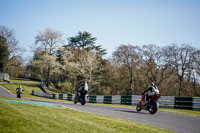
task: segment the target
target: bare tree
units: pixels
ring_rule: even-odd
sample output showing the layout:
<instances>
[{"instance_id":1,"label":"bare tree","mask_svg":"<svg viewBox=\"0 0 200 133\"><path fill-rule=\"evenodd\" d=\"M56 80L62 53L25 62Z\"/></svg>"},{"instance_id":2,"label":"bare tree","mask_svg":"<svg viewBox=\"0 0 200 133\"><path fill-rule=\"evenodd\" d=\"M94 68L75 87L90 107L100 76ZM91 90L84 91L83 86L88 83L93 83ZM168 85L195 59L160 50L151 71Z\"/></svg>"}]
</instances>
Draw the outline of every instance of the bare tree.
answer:
<instances>
[{"instance_id":1,"label":"bare tree","mask_svg":"<svg viewBox=\"0 0 200 133\"><path fill-rule=\"evenodd\" d=\"M10 55L10 60L20 55L21 55L21 49L18 45L18 42L15 37L15 33L14 30L11 30L4 26L0 26L0 35L4 37L6 40L7 45L8 43L8 48Z\"/></svg>"},{"instance_id":2,"label":"bare tree","mask_svg":"<svg viewBox=\"0 0 200 133\"><path fill-rule=\"evenodd\" d=\"M183 46L179 47L174 44L165 48L168 49L169 58L168 59L169 62L174 69L174 73L175 73L178 79L179 86L178 89L178 96L180 97L182 93L184 86L183 82L185 77L190 69L192 69L193 56L194 48L190 46L186 45L181 45Z\"/></svg>"},{"instance_id":3,"label":"bare tree","mask_svg":"<svg viewBox=\"0 0 200 133\"><path fill-rule=\"evenodd\" d=\"M157 46L153 45L144 45L142 49L144 64L145 62L144 66L147 67L143 69L145 73L145 74L149 80L154 82L159 86L165 79L169 78L171 74L170 75L169 71L167 72L166 72L170 66L168 62L165 61L166 53L165 55L165 50Z\"/></svg>"},{"instance_id":4,"label":"bare tree","mask_svg":"<svg viewBox=\"0 0 200 133\"><path fill-rule=\"evenodd\" d=\"M48 28L46 29L42 32L41 31L36 35L35 40L35 44L38 45L38 44L43 48L46 53L50 54L54 54L57 49L60 43L61 45L63 42L62 37L61 39L62 35L60 32L51 30L51 29Z\"/></svg>"},{"instance_id":5,"label":"bare tree","mask_svg":"<svg viewBox=\"0 0 200 133\"><path fill-rule=\"evenodd\" d=\"M200 50L196 50L193 55L194 56L195 68L198 74L200 75Z\"/></svg>"},{"instance_id":6,"label":"bare tree","mask_svg":"<svg viewBox=\"0 0 200 133\"><path fill-rule=\"evenodd\" d=\"M124 65L128 69L129 75L129 87L127 89L127 94L134 94L134 89L133 85L134 81L134 71L136 68L138 64L139 66L140 57L139 52L139 48L138 46L126 45L120 45L114 53L113 52L113 57L115 61L119 63L119 65Z\"/></svg>"},{"instance_id":7,"label":"bare tree","mask_svg":"<svg viewBox=\"0 0 200 133\"><path fill-rule=\"evenodd\" d=\"M23 60L22 56L25 50L25 49L20 48L18 42L15 37L15 33L14 30L8 28L4 26L0 26L0 36L4 37L6 41L7 47L8 45L9 57L7 64L6 62L5 72L7 72L12 76L18 76L19 74L19 72L15 71L16 68L16 70L22 67Z\"/></svg>"},{"instance_id":8,"label":"bare tree","mask_svg":"<svg viewBox=\"0 0 200 133\"><path fill-rule=\"evenodd\" d=\"M190 81L191 79L193 89L196 96L200 96L200 50L196 50L193 55L194 61L194 66L193 66L194 68L192 72L191 73Z\"/></svg>"},{"instance_id":9,"label":"bare tree","mask_svg":"<svg viewBox=\"0 0 200 133\"><path fill-rule=\"evenodd\" d=\"M42 48L43 49L45 53L45 57L47 57L49 58L46 58L47 68L48 69L47 72L47 87L49 87L50 81L50 75L53 68L52 66L53 64L51 62L52 58L55 53L55 52L58 48L58 45L62 43L63 42L61 38L62 36L62 34L56 31L54 31L50 29L45 29L44 32L39 32L36 36L35 40L35 44Z\"/></svg>"}]
</instances>

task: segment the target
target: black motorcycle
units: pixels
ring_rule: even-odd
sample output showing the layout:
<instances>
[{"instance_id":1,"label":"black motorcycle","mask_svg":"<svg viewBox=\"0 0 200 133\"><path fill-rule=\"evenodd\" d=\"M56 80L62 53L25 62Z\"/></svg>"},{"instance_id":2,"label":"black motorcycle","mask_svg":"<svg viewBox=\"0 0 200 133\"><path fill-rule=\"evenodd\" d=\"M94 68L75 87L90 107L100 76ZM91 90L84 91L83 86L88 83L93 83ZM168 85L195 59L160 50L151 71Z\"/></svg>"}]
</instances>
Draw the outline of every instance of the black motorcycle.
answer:
<instances>
[{"instance_id":1,"label":"black motorcycle","mask_svg":"<svg viewBox=\"0 0 200 133\"><path fill-rule=\"evenodd\" d=\"M17 98L21 98L22 96L22 92L18 91L17 94Z\"/></svg>"},{"instance_id":2,"label":"black motorcycle","mask_svg":"<svg viewBox=\"0 0 200 133\"><path fill-rule=\"evenodd\" d=\"M75 92L74 104L78 104L76 103L79 102L82 104L80 105L85 105L87 96L87 91L85 90L81 90L83 91L79 91Z\"/></svg>"}]
</instances>

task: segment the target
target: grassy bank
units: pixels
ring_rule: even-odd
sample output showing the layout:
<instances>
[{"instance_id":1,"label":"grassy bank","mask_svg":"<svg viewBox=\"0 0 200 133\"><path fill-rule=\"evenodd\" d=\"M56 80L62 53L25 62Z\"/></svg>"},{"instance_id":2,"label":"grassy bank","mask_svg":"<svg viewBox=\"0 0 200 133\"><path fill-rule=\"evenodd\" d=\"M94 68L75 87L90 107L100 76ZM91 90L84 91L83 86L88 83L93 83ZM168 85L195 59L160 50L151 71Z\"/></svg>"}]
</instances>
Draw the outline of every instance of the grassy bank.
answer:
<instances>
[{"instance_id":1,"label":"grassy bank","mask_svg":"<svg viewBox=\"0 0 200 133\"><path fill-rule=\"evenodd\" d=\"M39 86L37 85L21 85L23 88L23 97L35 98L35 96L30 95L30 91L33 90L37 91L41 91ZM11 93L16 94L16 88L19 87L20 84L13 84L7 83L9 84L0 84L2 86L11 92Z\"/></svg>"},{"instance_id":2,"label":"grassy bank","mask_svg":"<svg viewBox=\"0 0 200 133\"><path fill-rule=\"evenodd\" d=\"M16 88L20 86L18 85L21 85L23 88L23 92L22 97L32 98L36 99L47 100L60 101L62 100L55 99L51 99L42 97L34 96L30 94L31 90L40 91L42 92L39 85L33 85L21 84L12 83L14 84L8 83L4 83L6 84L0 84L0 86L1 86L10 91L11 93L16 94Z\"/></svg>"},{"instance_id":3,"label":"grassy bank","mask_svg":"<svg viewBox=\"0 0 200 133\"><path fill-rule=\"evenodd\" d=\"M152 132L156 133L157 132L164 132L168 133L172 131L155 127L134 122L117 118L104 116L93 114L66 109L60 109L42 106L30 105L19 103L12 103L0 101L0 132L3 133L12 132L19 133L23 132L24 133L46 132L51 133L63 132L64 133L68 132L73 133L80 132L99 133L103 133L107 132L112 133L125 133L125 132L129 133L137 132L141 133Z\"/></svg>"},{"instance_id":4,"label":"grassy bank","mask_svg":"<svg viewBox=\"0 0 200 133\"><path fill-rule=\"evenodd\" d=\"M0 86L1 86L10 91L11 93L16 94L16 88L20 86L18 85L21 85L22 86L24 91L23 92L22 97L32 98L36 99L47 100L56 101L60 101L65 102L63 101L65 100L51 99L42 97L34 96L30 94L31 90L40 91L41 91L40 86L38 85L33 85L19 84L14 84L16 83L12 84L10 83L6 83L4 84L0 84ZM64 101L66 102L70 102L71 101Z\"/></svg>"}]
</instances>

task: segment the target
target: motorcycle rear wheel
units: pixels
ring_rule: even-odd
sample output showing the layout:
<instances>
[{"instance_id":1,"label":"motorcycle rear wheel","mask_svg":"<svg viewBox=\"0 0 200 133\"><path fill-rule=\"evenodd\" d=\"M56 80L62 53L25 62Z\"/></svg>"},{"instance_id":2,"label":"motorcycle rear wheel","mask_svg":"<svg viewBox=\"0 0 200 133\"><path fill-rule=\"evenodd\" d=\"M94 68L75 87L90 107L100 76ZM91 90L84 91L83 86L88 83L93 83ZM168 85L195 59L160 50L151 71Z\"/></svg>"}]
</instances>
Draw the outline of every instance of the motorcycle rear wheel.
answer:
<instances>
[{"instance_id":1,"label":"motorcycle rear wheel","mask_svg":"<svg viewBox=\"0 0 200 133\"><path fill-rule=\"evenodd\" d=\"M149 113L151 114L155 114L156 113L158 109L156 101L155 103L154 101L149 109Z\"/></svg>"},{"instance_id":2,"label":"motorcycle rear wheel","mask_svg":"<svg viewBox=\"0 0 200 133\"><path fill-rule=\"evenodd\" d=\"M138 112L142 110L141 106L141 102L137 102L139 103L136 105L136 111Z\"/></svg>"}]
</instances>

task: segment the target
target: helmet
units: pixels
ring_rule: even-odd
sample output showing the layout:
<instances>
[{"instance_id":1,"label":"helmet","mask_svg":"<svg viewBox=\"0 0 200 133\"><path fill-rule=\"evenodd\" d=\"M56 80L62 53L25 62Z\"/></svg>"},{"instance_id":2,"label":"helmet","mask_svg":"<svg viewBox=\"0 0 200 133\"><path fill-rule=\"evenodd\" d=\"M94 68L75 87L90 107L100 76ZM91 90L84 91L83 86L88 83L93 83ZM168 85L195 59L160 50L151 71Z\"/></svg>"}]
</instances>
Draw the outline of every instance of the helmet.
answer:
<instances>
[{"instance_id":1,"label":"helmet","mask_svg":"<svg viewBox=\"0 0 200 133\"><path fill-rule=\"evenodd\" d=\"M150 82L150 85L153 86L155 85L154 82Z\"/></svg>"}]
</instances>

